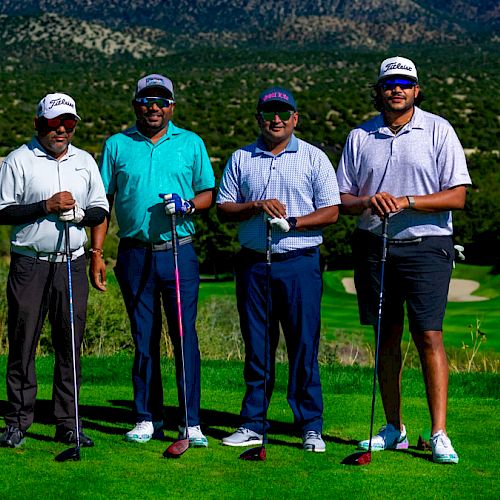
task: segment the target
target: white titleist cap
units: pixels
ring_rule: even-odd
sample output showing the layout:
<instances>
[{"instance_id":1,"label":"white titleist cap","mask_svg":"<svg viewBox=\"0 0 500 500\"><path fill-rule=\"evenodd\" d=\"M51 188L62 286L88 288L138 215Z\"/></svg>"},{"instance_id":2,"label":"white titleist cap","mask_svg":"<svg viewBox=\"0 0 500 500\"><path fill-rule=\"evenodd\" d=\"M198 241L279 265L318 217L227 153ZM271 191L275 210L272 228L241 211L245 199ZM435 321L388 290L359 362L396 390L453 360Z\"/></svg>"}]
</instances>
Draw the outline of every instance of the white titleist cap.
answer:
<instances>
[{"instance_id":1,"label":"white titleist cap","mask_svg":"<svg viewBox=\"0 0 500 500\"><path fill-rule=\"evenodd\" d=\"M381 63L378 81L380 81L393 76L399 76L407 78L415 82L418 82L417 70L415 64L409 59L399 56L388 58Z\"/></svg>"},{"instance_id":2,"label":"white titleist cap","mask_svg":"<svg viewBox=\"0 0 500 500\"><path fill-rule=\"evenodd\" d=\"M77 115L76 108L76 104L73 98L66 94L60 93L53 93L45 96L40 102L37 108L36 115L38 117L44 117L48 119L54 118L64 114L73 114L78 120L82 119Z\"/></svg>"}]
</instances>

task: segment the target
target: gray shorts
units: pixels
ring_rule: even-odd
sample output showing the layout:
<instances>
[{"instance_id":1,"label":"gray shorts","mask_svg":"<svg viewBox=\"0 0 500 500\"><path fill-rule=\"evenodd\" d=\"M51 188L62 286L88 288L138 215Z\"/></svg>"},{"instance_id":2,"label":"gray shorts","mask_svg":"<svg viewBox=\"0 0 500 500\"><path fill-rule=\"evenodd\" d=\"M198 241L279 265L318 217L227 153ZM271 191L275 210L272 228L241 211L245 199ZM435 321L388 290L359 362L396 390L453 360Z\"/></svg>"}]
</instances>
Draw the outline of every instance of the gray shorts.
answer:
<instances>
[{"instance_id":1,"label":"gray shorts","mask_svg":"<svg viewBox=\"0 0 500 500\"><path fill-rule=\"evenodd\" d=\"M406 304L410 330L414 333L432 330L442 331L442 327L453 265L454 255L452 236L430 236L421 238L413 243L389 243L384 278L384 299L382 313L382 322L387 325L404 324L404 304ZM380 288L380 280L382 239L378 236L363 230L356 230L352 239L355 279L361 325L377 325Z\"/></svg>"}]
</instances>

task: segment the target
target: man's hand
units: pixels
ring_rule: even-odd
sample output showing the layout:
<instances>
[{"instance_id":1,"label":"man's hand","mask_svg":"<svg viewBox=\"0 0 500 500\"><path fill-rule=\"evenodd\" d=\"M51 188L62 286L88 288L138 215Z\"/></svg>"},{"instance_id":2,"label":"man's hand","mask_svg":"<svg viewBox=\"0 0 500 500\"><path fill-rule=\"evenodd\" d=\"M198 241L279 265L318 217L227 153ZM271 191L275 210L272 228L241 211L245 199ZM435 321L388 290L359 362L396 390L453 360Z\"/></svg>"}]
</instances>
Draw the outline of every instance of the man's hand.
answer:
<instances>
[{"instance_id":1,"label":"man's hand","mask_svg":"<svg viewBox=\"0 0 500 500\"><path fill-rule=\"evenodd\" d=\"M276 217L271 219L270 218L269 222L273 227L285 233L289 231L291 227L287 219L283 218Z\"/></svg>"},{"instance_id":2,"label":"man's hand","mask_svg":"<svg viewBox=\"0 0 500 500\"><path fill-rule=\"evenodd\" d=\"M286 217L286 206L276 199L270 199L266 200L259 200L253 202L254 208L263 212L268 215L272 219L277 218L281 218Z\"/></svg>"},{"instance_id":3,"label":"man's hand","mask_svg":"<svg viewBox=\"0 0 500 500\"><path fill-rule=\"evenodd\" d=\"M69 210L75 207L76 203L75 199L73 197L72 193L65 191L55 194L45 202L46 209L48 213L61 213Z\"/></svg>"},{"instance_id":4,"label":"man's hand","mask_svg":"<svg viewBox=\"0 0 500 500\"><path fill-rule=\"evenodd\" d=\"M75 205L72 209L70 209L62 212L59 216L59 220L65 222L71 222L76 224L81 222L85 216L85 212L76 202Z\"/></svg>"},{"instance_id":5,"label":"man's hand","mask_svg":"<svg viewBox=\"0 0 500 500\"><path fill-rule=\"evenodd\" d=\"M386 192L381 192L374 195L368 200L369 206L375 214L382 218L387 214L397 212L407 207L402 205L398 200L398 199L391 194ZM406 197L404 197L407 206L407 203Z\"/></svg>"},{"instance_id":6,"label":"man's hand","mask_svg":"<svg viewBox=\"0 0 500 500\"><path fill-rule=\"evenodd\" d=\"M184 215L191 214L196 210L193 203L189 201L182 199L179 195L175 193L170 194L160 194L159 196L164 200L165 206L165 211L167 215L178 214Z\"/></svg>"},{"instance_id":7,"label":"man's hand","mask_svg":"<svg viewBox=\"0 0 500 500\"><path fill-rule=\"evenodd\" d=\"M106 291L106 265L103 256L102 251L98 251L94 249L90 254L89 278L91 283L94 288L100 291Z\"/></svg>"}]
</instances>

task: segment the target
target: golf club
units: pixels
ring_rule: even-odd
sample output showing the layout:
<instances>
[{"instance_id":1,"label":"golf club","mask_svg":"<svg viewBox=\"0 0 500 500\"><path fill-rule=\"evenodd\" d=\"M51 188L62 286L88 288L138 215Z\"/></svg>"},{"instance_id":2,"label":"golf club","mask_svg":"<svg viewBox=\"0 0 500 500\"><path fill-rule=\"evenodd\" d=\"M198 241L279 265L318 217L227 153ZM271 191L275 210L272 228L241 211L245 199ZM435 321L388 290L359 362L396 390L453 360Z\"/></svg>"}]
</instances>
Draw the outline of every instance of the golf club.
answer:
<instances>
[{"instance_id":1,"label":"golf club","mask_svg":"<svg viewBox=\"0 0 500 500\"><path fill-rule=\"evenodd\" d=\"M270 325L271 287L271 270L272 226L270 221L266 219L266 227L267 231L266 238L266 308L265 319L266 323L265 328L264 368L264 383L263 406L262 429L262 446L251 448L240 454L239 458L244 460L253 461L266 461L266 450L265 446L266 438L267 406L267 383L268 369Z\"/></svg>"},{"instance_id":2,"label":"golf club","mask_svg":"<svg viewBox=\"0 0 500 500\"><path fill-rule=\"evenodd\" d=\"M78 399L77 374L76 371L76 356L75 333L74 321L73 300L71 261L72 256L71 254L69 222L65 222L65 253L67 265L68 283L69 306L72 352L73 380L75 415L76 447L67 449L56 456L55 460L59 462L63 462L68 460L72 460L76 461L80 460L80 435L79 422Z\"/></svg>"},{"instance_id":3,"label":"golf club","mask_svg":"<svg viewBox=\"0 0 500 500\"><path fill-rule=\"evenodd\" d=\"M180 288L180 282L178 260L178 246L176 224L176 213L171 214L172 234L172 245L174 261L174 269L176 292L178 316L178 324L180 341L181 357L183 384L185 419L185 430L183 438L175 441L164 451L163 456L166 458L179 458L189 447L189 440L187 402L187 398L186 391L187 391L185 370L184 351L182 308Z\"/></svg>"},{"instance_id":4,"label":"golf club","mask_svg":"<svg viewBox=\"0 0 500 500\"><path fill-rule=\"evenodd\" d=\"M377 334L375 350L375 363L373 379L373 387L371 409L370 434L368 451L358 452L348 456L341 463L351 465L365 465L370 463L372 458L371 455L373 432L377 377L378 370L379 346L381 333L382 313L384 294L384 285L385 265L387 254L387 246L388 236L387 232L388 226L388 214L384 214L382 229L382 249L380 275L380 287L377 324Z\"/></svg>"}]
</instances>

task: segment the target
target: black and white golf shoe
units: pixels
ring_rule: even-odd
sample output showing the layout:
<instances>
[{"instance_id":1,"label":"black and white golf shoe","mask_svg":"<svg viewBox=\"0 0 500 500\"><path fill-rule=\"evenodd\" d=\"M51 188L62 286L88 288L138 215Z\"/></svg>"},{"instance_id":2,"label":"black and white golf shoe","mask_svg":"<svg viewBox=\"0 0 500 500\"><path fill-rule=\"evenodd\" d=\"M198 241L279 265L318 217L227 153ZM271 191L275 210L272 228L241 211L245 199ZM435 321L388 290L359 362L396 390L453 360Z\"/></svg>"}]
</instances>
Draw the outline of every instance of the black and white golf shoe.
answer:
<instances>
[{"instance_id":1,"label":"black and white golf shoe","mask_svg":"<svg viewBox=\"0 0 500 500\"><path fill-rule=\"evenodd\" d=\"M76 431L71 429L66 429L62 428L56 430L55 441L64 443L70 445L77 445ZM94 443L92 439L84 434L80 428L79 433L80 447L93 447Z\"/></svg>"},{"instance_id":2,"label":"black and white golf shoe","mask_svg":"<svg viewBox=\"0 0 500 500\"><path fill-rule=\"evenodd\" d=\"M16 448L20 446L24 443L24 433L18 428L14 426L9 425L5 431L0 437L0 447L7 447Z\"/></svg>"}]
</instances>

